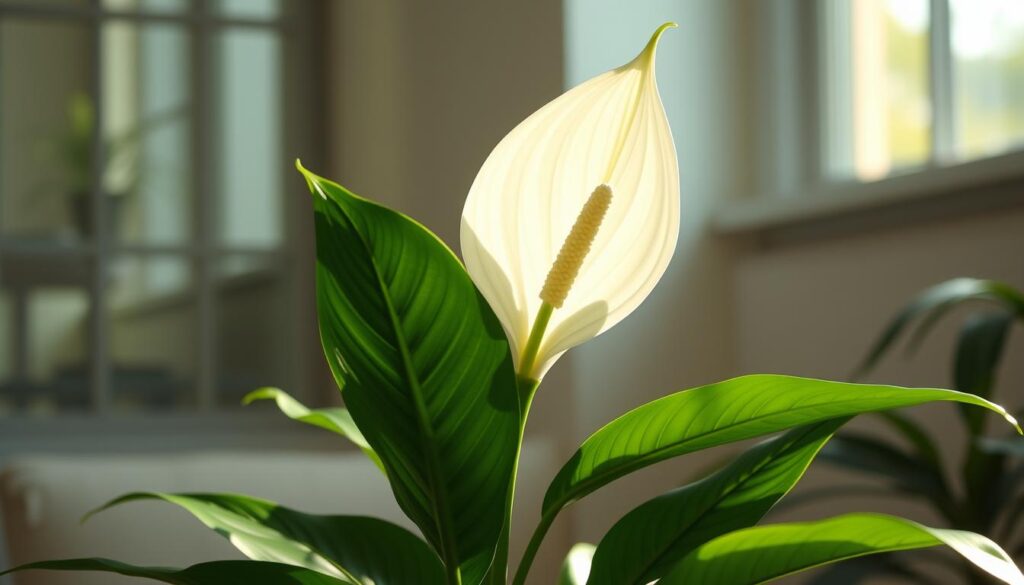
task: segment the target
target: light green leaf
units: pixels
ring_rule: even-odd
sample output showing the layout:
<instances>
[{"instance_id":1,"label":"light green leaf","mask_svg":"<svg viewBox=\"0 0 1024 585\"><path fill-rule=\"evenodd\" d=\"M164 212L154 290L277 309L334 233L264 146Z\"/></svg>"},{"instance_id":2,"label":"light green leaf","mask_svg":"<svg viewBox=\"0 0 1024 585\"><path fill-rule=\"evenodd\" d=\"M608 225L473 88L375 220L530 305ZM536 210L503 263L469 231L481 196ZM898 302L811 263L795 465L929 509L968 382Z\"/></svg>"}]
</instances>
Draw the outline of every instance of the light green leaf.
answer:
<instances>
[{"instance_id":1,"label":"light green leaf","mask_svg":"<svg viewBox=\"0 0 1024 585\"><path fill-rule=\"evenodd\" d=\"M593 568L588 585L644 585L660 578L678 561L696 547L717 536L756 524L799 480L817 453L839 427L849 419L830 420L796 429L748 450L726 467L702 480L665 494L634 509L615 524L601 541L593 558Z\"/></svg>"},{"instance_id":2,"label":"light green leaf","mask_svg":"<svg viewBox=\"0 0 1024 585\"><path fill-rule=\"evenodd\" d=\"M382 461L399 505L421 530L445 562L450 583L479 584L493 561L503 523L519 435L519 400L510 349L501 325L452 252L429 231L405 216L361 198L333 183L300 168L313 192L317 253L317 301L321 338L328 361L353 418Z\"/></svg>"},{"instance_id":3,"label":"light green leaf","mask_svg":"<svg viewBox=\"0 0 1024 585\"><path fill-rule=\"evenodd\" d=\"M939 401L953 401L984 407L1000 414L1016 426L1016 421L1001 407L975 396L950 390L905 388L892 386L843 383L777 375L749 375L673 394L639 407L613 421L588 438L556 476L546 492L543 508L545 517L549 518L566 505L627 474L657 462L702 449L768 434L796 426L873 411Z\"/></svg>"},{"instance_id":4,"label":"light green leaf","mask_svg":"<svg viewBox=\"0 0 1024 585\"><path fill-rule=\"evenodd\" d=\"M328 430L347 438L356 445L383 471L383 465L379 458L356 425L347 409L339 407L315 409L311 410L292 397L281 389L268 387L258 389L246 395L243 399L243 404L247 405L259 400L271 399L275 401L280 411L291 419Z\"/></svg>"},{"instance_id":5,"label":"light green leaf","mask_svg":"<svg viewBox=\"0 0 1024 585\"><path fill-rule=\"evenodd\" d=\"M682 560L660 581L658 585L691 585L699 583L727 583L731 585L752 585L766 582L817 566L876 553L926 548L945 544L975 565L1005 583L1016 585L1024 584L1024 577L1007 554L995 543L983 536L965 531L930 528L905 519L880 514L850 514L813 522L769 525L749 528L721 536L699 547Z\"/></svg>"},{"instance_id":6,"label":"light green leaf","mask_svg":"<svg viewBox=\"0 0 1024 585\"><path fill-rule=\"evenodd\" d=\"M584 585L587 581L588 577L591 573L592 561L596 548L593 544L585 543L578 543L571 548L563 563L559 579L559 585Z\"/></svg>"},{"instance_id":7,"label":"light green leaf","mask_svg":"<svg viewBox=\"0 0 1024 585\"><path fill-rule=\"evenodd\" d=\"M83 558L37 562L20 566L1 573L0 576L9 573L31 570L82 571L97 571L115 573L127 576L144 578L176 585L358 585L346 580L332 577L300 567L283 564L253 561L218 561L202 563L183 569L175 569L159 567L139 567L103 558Z\"/></svg>"},{"instance_id":8,"label":"light green leaf","mask_svg":"<svg viewBox=\"0 0 1024 585\"><path fill-rule=\"evenodd\" d=\"M268 501L241 495L227 494L172 494L139 492L119 497L89 515L126 502L145 500L162 500L182 507L208 527L226 538L244 554L253 560L275 562L303 567L362 585L402 585L413 582L429 585L444 583L444 573L438 558L423 541L405 529L375 518L356 516L316 516L289 509Z\"/></svg>"}]
</instances>

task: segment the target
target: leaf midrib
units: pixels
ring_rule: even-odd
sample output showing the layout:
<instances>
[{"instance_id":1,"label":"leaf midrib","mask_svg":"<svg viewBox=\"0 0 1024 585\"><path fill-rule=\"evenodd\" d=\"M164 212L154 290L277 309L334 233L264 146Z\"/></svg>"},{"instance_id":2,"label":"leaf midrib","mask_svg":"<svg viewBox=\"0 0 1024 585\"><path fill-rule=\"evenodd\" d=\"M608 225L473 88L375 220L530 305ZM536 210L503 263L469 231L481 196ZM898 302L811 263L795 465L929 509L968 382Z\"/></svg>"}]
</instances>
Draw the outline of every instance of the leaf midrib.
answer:
<instances>
[{"instance_id":1,"label":"leaf midrib","mask_svg":"<svg viewBox=\"0 0 1024 585\"><path fill-rule=\"evenodd\" d=\"M370 245L342 205L338 204L339 211L345 215L362 246L372 268L381 294L388 312L389 319L398 344L404 372L411 391L420 430L425 438L423 449L427 459L428 479L431 498L436 508L435 523L442 545L446 570L450 572L456 585L461 583L455 535L451 530L452 521L446 495L439 487L442 475L439 458L435 448L433 430L428 417L425 403L421 394L422 390L395 308Z\"/></svg>"}]
</instances>

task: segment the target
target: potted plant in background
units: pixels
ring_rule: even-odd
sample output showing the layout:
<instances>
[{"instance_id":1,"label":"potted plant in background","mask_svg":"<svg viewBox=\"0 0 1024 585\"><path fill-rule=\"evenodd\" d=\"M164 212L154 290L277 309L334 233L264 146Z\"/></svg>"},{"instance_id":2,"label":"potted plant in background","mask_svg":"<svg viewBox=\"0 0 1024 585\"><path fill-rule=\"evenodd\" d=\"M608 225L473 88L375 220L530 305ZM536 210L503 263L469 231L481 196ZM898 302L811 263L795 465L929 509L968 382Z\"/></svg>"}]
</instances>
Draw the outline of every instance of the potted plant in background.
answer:
<instances>
[{"instance_id":1,"label":"potted plant in background","mask_svg":"<svg viewBox=\"0 0 1024 585\"><path fill-rule=\"evenodd\" d=\"M988 535L1007 545L1014 556L1024 555L1024 536L1019 531L1019 522L1024 509L1024 440L1017 437L996 438L985 436L990 422L980 410L963 408L959 412L964 432L963 461L949 461L934 434L907 416L893 412L880 413L880 418L903 440L899 444L859 433L842 431L822 449L821 457L831 464L888 480L890 489L886 493L895 498L911 497L927 503L952 527ZM960 328L952 360L951 374L954 389L991 399L997 385L997 372L1003 360L1006 338L1015 324L1024 324L1024 293L1003 282L971 278L958 278L933 286L919 294L891 320L858 369L857 377L868 374L896 345L903 333L912 329L907 347L910 354L919 347L933 327L958 306L971 305L984 308L967 316ZM913 565L894 558L879 557L860 561L856 577L863 578L880 573L920 578ZM972 565L965 564L957 571L963 583L988 582ZM834 497L847 490L827 489L804 495L804 501ZM824 572L816 582L834 584L838 571ZM951 471L956 482L946 480Z\"/></svg>"},{"instance_id":2,"label":"potted plant in background","mask_svg":"<svg viewBox=\"0 0 1024 585\"><path fill-rule=\"evenodd\" d=\"M358 516L311 516L268 501L230 494L129 493L100 509L140 499L160 499L184 508L228 539L251 560L202 563L183 569L137 567L104 559L45 561L12 569L101 570L183 584L503 584L509 580L508 542L517 469L527 416L545 373L558 356L613 326L641 303L664 273L676 243L680 216L676 154L654 76L655 49L667 25L660 27L636 59L570 90L523 121L498 144L479 172L467 199L461 234L465 267L438 238L412 219L362 198L298 165L313 194L317 256L317 302L322 344L348 409L309 410L277 389L263 389L250 399L274 398L286 415L345 436L365 451L385 473L400 507L419 528L423 538L384 521ZM522 585L548 529L562 510L608 483L647 466L705 448L785 431L700 481L641 504L622 518L596 546L580 545L569 551L561 582L570 584L677 583L760 583L810 567L873 553L946 545L1002 582L1022 584L1024 576L1000 547L986 537L968 532L931 528L894 516L856 513L796 524L755 525L794 486L820 449L847 420L860 413L946 400L999 413L1014 427L1017 422L1000 407L975 395L950 390L853 384L774 375L752 375L671 394L626 413L588 437L552 480L534 534L511 579Z\"/></svg>"}]
</instances>

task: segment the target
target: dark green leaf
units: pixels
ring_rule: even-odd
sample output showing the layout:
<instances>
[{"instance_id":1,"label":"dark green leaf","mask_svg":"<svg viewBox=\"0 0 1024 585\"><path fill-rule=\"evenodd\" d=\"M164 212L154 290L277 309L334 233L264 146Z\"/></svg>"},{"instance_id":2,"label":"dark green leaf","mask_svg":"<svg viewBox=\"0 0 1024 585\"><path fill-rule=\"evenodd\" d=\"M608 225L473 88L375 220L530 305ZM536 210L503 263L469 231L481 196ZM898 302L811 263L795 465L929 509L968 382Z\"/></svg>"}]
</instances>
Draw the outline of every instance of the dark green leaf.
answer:
<instances>
[{"instance_id":1,"label":"dark green leaf","mask_svg":"<svg viewBox=\"0 0 1024 585\"><path fill-rule=\"evenodd\" d=\"M295 511L262 499L230 494L188 494L134 493L117 498L94 513L125 502L156 499L166 501L184 508L209 528L229 539L234 546L253 560L276 562L303 567L363 585L402 585L413 582L428 585L444 583L444 573L438 558L423 541L405 529L375 518L356 516L318 516Z\"/></svg>"},{"instance_id":2,"label":"dark green leaf","mask_svg":"<svg viewBox=\"0 0 1024 585\"><path fill-rule=\"evenodd\" d=\"M877 553L925 548L945 544L969 561L1004 582L1019 585L1024 583L1024 577L1006 553L996 544L984 536L962 531L930 528L905 519L877 514L850 514L813 522L770 525L748 528L719 537L699 547L678 563L658 585L686 585L718 583L733 585L752 585L766 582L820 565Z\"/></svg>"},{"instance_id":3,"label":"dark green leaf","mask_svg":"<svg viewBox=\"0 0 1024 585\"><path fill-rule=\"evenodd\" d=\"M822 451L820 457L831 464L843 467L855 472L865 472L893 482L894 487L902 491L927 497L937 510L948 518L955 516L952 510L954 506L949 490L941 473L931 463L908 455L884 442L869 436L852 433L843 433L835 437Z\"/></svg>"},{"instance_id":4,"label":"dark green leaf","mask_svg":"<svg viewBox=\"0 0 1024 585\"><path fill-rule=\"evenodd\" d=\"M922 293L903 309L890 323L870 351L858 369L854 377L859 377L872 369L904 330L912 321L922 315L932 314L916 331L915 338L919 341L936 321L952 307L963 302L974 300L987 300L997 302L1019 315L1024 316L1024 295L1007 285L996 281L967 278L957 278L932 287Z\"/></svg>"},{"instance_id":5,"label":"dark green leaf","mask_svg":"<svg viewBox=\"0 0 1024 585\"><path fill-rule=\"evenodd\" d=\"M506 499L513 471L520 417L515 373L507 340L499 322L453 253L429 231L407 217L354 195L340 186L301 168L314 195L317 253L317 301L321 338L328 361L353 418L381 459L401 509L417 524L448 566L450 582L460 578L465 585L479 584L492 562L505 516Z\"/></svg>"},{"instance_id":6,"label":"dark green leaf","mask_svg":"<svg viewBox=\"0 0 1024 585\"><path fill-rule=\"evenodd\" d=\"M184 569L175 569L159 567L138 567L107 559L95 558L84 558L36 562L14 568L0 574L30 570L91 571L111 572L127 576L144 578L176 585L358 585L349 581L332 577L300 567L283 564L253 561L217 561L198 564Z\"/></svg>"},{"instance_id":7,"label":"dark green leaf","mask_svg":"<svg viewBox=\"0 0 1024 585\"><path fill-rule=\"evenodd\" d=\"M247 405L258 400L273 399L282 413L294 420L331 431L348 439L357 446L383 471L383 465L380 460L356 425L347 409L339 407L315 409L311 410L282 390L268 387L256 390L243 397L243 404Z\"/></svg>"},{"instance_id":8,"label":"dark green leaf","mask_svg":"<svg viewBox=\"0 0 1024 585\"><path fill-rule=\"evenodd\" d=\"M586 583L591 571L592 559L596 547L588 543L578 543L571 548L563 563L559 579L559 585L583 585Z\"/></svg>"},{"instance_id":9,"label":"dark green leaf","mask_svg":"<svg viewBox=\"0 0 1024 585\"><path fill-rule=\"evenodd\" d=\"M953 376L955 386L958 390L989 398L995 378L995 371L1000 361L1006 337L1015 317L1012 313L1002 312L990 312L972 316L964 325L959 336L955 355ZM983 413L974 409L963 409L963 414L972 433L976 435L982 431L984 418Z\"/></svg>"},{"instance_id":10,"label":"dark green leaf","mask_svg":"<svg viewBox=\"0 0 1024 585\"><path fill-rule=\"evenodd\" d=\"M764 435L793 427L866 412L940 401L952 401L972 404L993 410L1015 423L1002 408L976 396L949 390L904 388L892 386L852 384L776 375L751 375L676 393L641 406L613 421L589 437L554 479L545 496L543 514L550 519L561 508L622 476L657 462L698 450Z\"/></svg>"},{"instance_id":11,"label":"dark green leaf","mask_svg":"<svg viewBox=\"0 0 1024 585\"><path fill-rule=\"evenodd\" d=\"M877 555L852 559L839 565L832 566L816 575L806 585L856 585L862 583L869 583L868 578L881 576L888 578L887 583L893 579L899 579L900 581L917 585L929 582L926 578L909 567L892 560L892 554L885 553Z\"/></svg>"},{"instance_id":12,"label":"dark green leaf","mask_svg":"<svg viewBox=\"0 0 1024 585\"><path fill-rule=\"evenodd\" d=\"M908 417L896 411L883 411L876 414L880 419L887 423L890 427L904 438L914 450L919 458L931 464L937 469L941 469L942 464L935 443L925 429Z\"/></svg>"},{"instance_id":13,"label":"dark green leaf","mask_svg":"<svg viewBox=\"0 0 1024 585\"><path fill-rule=\"evenodd\" d=\"M798 428L747 451L723 469L702 480L648 501L630 512L614 525L599 544L593 560L593 570L588 585L644 585L660 578L679 560L699 545L720 535L756 524L797 482L820 449L847 419L838 419Z\"/></svg>"}]
</instances>

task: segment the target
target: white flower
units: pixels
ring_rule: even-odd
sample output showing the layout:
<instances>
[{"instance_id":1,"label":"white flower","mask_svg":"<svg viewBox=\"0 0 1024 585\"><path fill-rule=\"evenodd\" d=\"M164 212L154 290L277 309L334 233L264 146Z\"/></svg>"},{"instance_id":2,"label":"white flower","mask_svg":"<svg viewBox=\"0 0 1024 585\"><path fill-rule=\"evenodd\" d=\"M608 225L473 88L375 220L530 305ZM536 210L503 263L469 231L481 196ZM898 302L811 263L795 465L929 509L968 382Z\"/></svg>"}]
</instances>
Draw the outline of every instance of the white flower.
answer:
<instances>
[{"instance_id":1,"label":"white flower","mask_svg":"<svg viewBox=\"0 0 1024 585\"><path fill-rule=\"evenodd\" d=\"M658 28L644 50L630 63L589 80L553 100L515 127L493 150L479 172L468 194L461 225L461 248L470 275L497 315L510 341L519 375L537 381L563 352L609 329L638 307L663 275L674 251L680 222L678 167L672 136L656 85L654 66L657 40L672 22Z\"/></svg>"}]
</instances>

